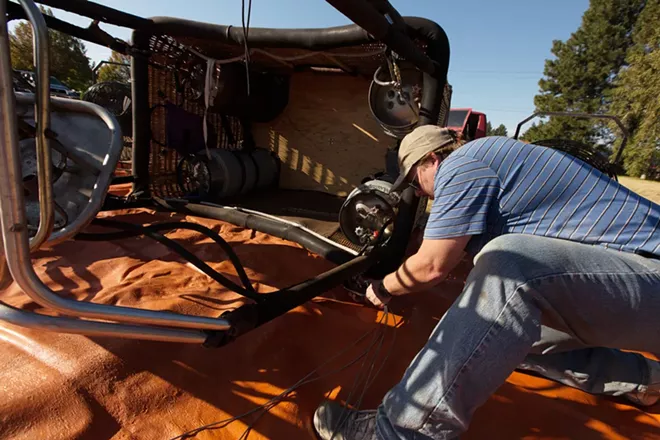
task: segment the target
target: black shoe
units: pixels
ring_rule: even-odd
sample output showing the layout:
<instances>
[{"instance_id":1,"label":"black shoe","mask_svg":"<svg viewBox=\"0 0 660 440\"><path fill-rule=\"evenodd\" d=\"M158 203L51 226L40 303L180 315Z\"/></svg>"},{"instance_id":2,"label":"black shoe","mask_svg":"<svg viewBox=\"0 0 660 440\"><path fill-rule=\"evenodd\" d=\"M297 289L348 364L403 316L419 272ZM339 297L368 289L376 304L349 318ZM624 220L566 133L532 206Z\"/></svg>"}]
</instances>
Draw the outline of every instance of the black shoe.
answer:
<instances>
[{"instance_id":1,"label":"black shoe","mask_svg":"<svg viewBox=\"0 0 660 440\"><path fill-rule=\"evenodd\" d=\"M377 440L376 433L376 410L358 411L346 408L336 402L326 401L321 404L317 409L314 415L314 426L318 437L322 440Z\"/></svg>"}]
</instances>

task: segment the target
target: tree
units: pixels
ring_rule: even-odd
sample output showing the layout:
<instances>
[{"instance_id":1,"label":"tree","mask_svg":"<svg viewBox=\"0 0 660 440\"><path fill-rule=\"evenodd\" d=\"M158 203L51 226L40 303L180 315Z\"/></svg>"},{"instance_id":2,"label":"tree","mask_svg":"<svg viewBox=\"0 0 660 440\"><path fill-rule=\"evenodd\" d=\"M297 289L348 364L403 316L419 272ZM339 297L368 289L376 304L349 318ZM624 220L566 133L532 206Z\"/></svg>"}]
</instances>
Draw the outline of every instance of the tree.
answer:
<instances>
[{"instance_id":1,"label":"tree","mask_svg":"<svg viewBox=\"0 0 660 440\"><path fill-rule=\"evenodd\" d=\"M492 125L490 121L487 121L486 134L488 136L492 136L492 134L493 130Z\"/></svg>"},{"instance_id":2,"label":"tree","mask_svg":"<svg viewBox=\"0 0 660 440\"><path fill-rule=\"evenodd\" d=\"M49 48L50 74L73 89L81 91L90 86L93 80L90 60L86 54L86 49L81 40L66 34L49 29ZM16 26L14 32L10 34L10 46L12 65L15 69L34 71L32 26L27 22L23 21ZM42 13L52 16L52 10L41 7Z\"/></svg>"},{"instance_id":3,"label":"tree","mask_svg":"<svg viewBox=\"0 0 660 440\"><path fill-rule=\"evenodd\" d=\"M98 70L98 81L116 81L126 83L130 82L130 67L116 64L105 64ZM130 57L113 51L108 61L115 63L128 64L130 65Z\"/></svg>"},{"instance_id":4,"label":"tree","mask_svg":"<svg viewBox=\"0 0 660 440\"><path fill-rule=\"evenodd\" d=\"M631 135L629 142L623 154L625 171L630 175L655 174L654 178L660 178L660 87L660 20L660 0L650 0L638 19L633 35L634 45L629 52L627 59L629 66L618 76L613 96L613 109L623 120Z\"/></svg>"},{"instance_id":5,"label":"tree","mask_svg":"<svg viewBox=\"0 0 660 440\"><path fill-rule=\"evenodd\" d=\"M493 129L492 126L490 122L488 122L487 125L487 131L486 135L489 136L508 136L508 132L504 124L500 124L497 128Z\"/></svg>"},{"instance_id":6,"label":"tree","mask_svg":"<svg viewBox=\"0 0 660 440\"><path fill-rule=\"evenodd\" d=\"M612 94L616 77L626 62L626 55L632 44L632 30L638 16L646 4L646 0L591 0L589 7L583 16L581 25L566 42L554 40L551 52L556 57L545 61L544 77L539 82L540 92L534 99L536 109L543 111L567 111L592 113L609 111L612 100ZM522 138L529 141L559 137L591 143L601 140L609 134L602 125L593 121L567 117L554 117L549 120L533 124Z\"/></svg>"}]
</instances>

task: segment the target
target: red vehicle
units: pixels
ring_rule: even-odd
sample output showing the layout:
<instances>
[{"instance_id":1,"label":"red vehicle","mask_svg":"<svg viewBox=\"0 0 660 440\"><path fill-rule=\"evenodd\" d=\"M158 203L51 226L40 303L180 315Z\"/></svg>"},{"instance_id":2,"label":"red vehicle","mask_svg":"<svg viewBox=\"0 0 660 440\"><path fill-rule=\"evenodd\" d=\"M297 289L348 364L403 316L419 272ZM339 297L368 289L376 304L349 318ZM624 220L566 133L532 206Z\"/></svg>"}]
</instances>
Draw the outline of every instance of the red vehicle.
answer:
<instances>
[{"instance_id":1,"label":"red vehicle","mask_svg":"<svg viewBox=\"0 0 660 440\"><path fill-rule=\"evenodd\" d=\"M486 136L487 128L487 119L485 114L474 110L470 108L455 108L450 110L448 118L447 127L463 133L464 139L469 141Z\"/></svg>"}]
</instances>

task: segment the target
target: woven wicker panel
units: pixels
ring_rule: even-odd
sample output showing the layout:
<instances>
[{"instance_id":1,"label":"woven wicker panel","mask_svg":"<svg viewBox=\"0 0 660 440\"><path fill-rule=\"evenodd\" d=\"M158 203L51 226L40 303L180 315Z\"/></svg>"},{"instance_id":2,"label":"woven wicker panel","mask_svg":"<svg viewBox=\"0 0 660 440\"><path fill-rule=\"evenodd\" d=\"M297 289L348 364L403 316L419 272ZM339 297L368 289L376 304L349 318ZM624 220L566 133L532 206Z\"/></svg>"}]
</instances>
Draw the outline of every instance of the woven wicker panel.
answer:
<instances>
[{"instance_id":1,"label":"woven wicker panel","mask_svg":"<svg viewBox=\"0 0 660 440\"><path fill-rule=\"evenodd\" d=\"M167 102L175 103L183 109L198 116L204 116L204 105L189 88L178 86L175 77L175 71L180 81L191 77L204 78L205 61L169 37L153 37L151 41L152 55L149 68L149 103L151 110L150 174L151 178L151 190L154 195L165 197L178 197L184 195L177 181L177 167L182 157L178 152L167 146L166 131L166 109L161 106ZM216 113L207 113L207 122L216 134L217 143L207 147L237 150L241 148L243 137L242 126L236 117L226 117L230 128L230 134L223 129L222 116Z\"/></svg>"},{"instance_id":2,"label":"woven wicker panel","mask_svg":"<svg viewBox=\"0 0 660 440\"><path fill-rule=\"evenodd\" d=\"M123 136L123 145L121 154L114 173L115 176L128 176L132 174L132 158L133 138L130 136Z\"/></svg>"}]
</instances>

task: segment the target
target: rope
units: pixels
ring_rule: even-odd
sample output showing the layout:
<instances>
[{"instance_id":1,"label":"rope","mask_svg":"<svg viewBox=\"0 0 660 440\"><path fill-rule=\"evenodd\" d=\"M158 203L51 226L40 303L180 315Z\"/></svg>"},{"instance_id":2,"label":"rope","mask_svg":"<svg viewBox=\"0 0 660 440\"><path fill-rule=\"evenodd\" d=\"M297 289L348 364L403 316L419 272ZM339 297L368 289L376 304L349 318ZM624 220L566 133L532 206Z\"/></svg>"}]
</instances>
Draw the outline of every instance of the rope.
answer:
<instances>
[{"instance_id":1,"label":"rope","mask_svg":"<svg viewBox=\"0 0 660 440\"><path fill-rule=\"evenodd\" d=\"M392 338L389 348L380 365L374 374L372 374L377 359L383 344L385 337L383 333L379 340L379 345L369 365L369 373L365 379L362 391L354 407L356 411L359 411L363 398L367 391L375 381L385 365L391 354L396 340L396 331L393 331ZM334 429L331 439L335 437L335 436L349 419L350 413L349 404L350 406L350 393L343 408L343 413L340 417L337 425ZM387 306L384 307L384 314L385 324L389 326L389 314ZM393 324L396 329L396 322L393 316ZM356 376L356 383L358 378Z\"/></svg>"},{"instance_id":2,"label":"rope","mask_svg":"<svg viewBox=\"0 0 660 440\"><path fill-rule=\"evenodd\" d=\"M208 135L207 118L209 106L211 105L211 91L213 80L213 75L215 68L215 64L214 60L209 59L207 62L207 66L205 74L204 97L203 129L203 135L205 147L206 155L209 161L212 159L208 144Z\"/></svg>"},{"instance_id":3,"label":"rope","mask_svg":"<svg viewBox=\"0 0 660 440\"><path fill-rule=\"evenodd\" d=\"M250 77L249 73L250 53L248 45L248 40L250 21L252 5L252 0L248 0L247 24L246 26L245 11L245 0L242 0L242 23L244 42L244 49L245 65L247 80L247 96L250 96Z\"/></svg>"},{"instance_id":4,"label":"rope","mask_svg":"<svg viewBox=\"0 0 660 440\"><path fill-rule=\"evenodd\" d=\"M360 53L339 53L324 51L313 51L303 54L286 57L273 54L262 49L256 48L249 49L246 53L232 57L223 59L213 59L203 54L191 47L186 47L190 52L203 59L206 61L211 60L220 65L232 63L245 60L247 55L261 54L278 61L296 61L324 54L329 54L335 57L344 58L364 58L383 54L386 50L380 49L375 51Z\"/></svg>"},{"instance_id":5,"label":"rope","mask_svg":"<svg viewBox=\"0 0 660 440\"><path fill-rule=\"evenodd\" d=\"M239 415L198 427L173 438L170 440L181 440L191 438L204 431L214 429L221 429L236 421L257 413L257 417L248 424L245 430L238 440L247 440L249 434L261 417L280 403L290 394L304 385L317 381L350 368L364 358L359 373L364 367L373 347L378 344L376 351L372 355L365 387L360 395L359 404L366 391L371 385L389 358L395 340L394 335L388 352L384 358L371 381L369 379L385 337L385 327L379 327L367 331L355 341L345 347L315 369L310 372L293 385L265 403L251 410ZM332 362L369 337L372 336L372 340L366 349L355 358L338 368L317 377L311 378L324 367ZM384 320L388 325L390 313L386 307L376 325L382 325Z\"/></svg>"}]
</instances>

